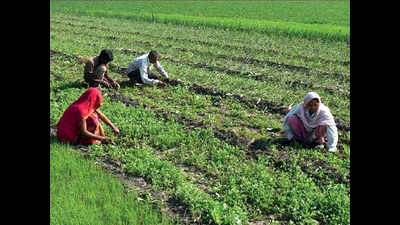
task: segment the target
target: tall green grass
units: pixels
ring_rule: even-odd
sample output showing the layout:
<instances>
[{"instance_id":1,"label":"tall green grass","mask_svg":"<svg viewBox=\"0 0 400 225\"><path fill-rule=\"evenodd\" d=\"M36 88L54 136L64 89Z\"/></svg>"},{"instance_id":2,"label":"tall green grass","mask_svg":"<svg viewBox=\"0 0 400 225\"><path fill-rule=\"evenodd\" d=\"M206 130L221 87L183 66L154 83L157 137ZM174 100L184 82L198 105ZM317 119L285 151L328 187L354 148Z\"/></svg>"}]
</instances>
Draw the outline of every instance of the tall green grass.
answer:
<instances>
[{"instance_id":1,"label":"tall green grass","mask_svg":"<svg viewBox=\"0 0 400 225\"><path fill-rule=\"evenodd\" d=\"M260 18L255 18L220 16L225 11L229 11L229 6L227 3L225 8L219 8L220 14L214 13L208 17L203 16L187 15L184 10L180 13L165 13L168 11L149 10L153 5L148 5L147 10L139 8L135 8L135 5L123 2L118 2L107 4L92 4L88 5L87 2L76 2L65 4L62 2L51 2L51 12L61 12L78 15L86 15L102 17L120 18L154 22L159 23L174 24L186 26L198 27L202 26L220 29L224 29L244 31L252 31L282 36L291 36L312 39L322 39L330 41L344 41L349 42L350 29L349 26L326 24L310 23L286 21L278 21L267 20ZM269 9L264 8L266 13ZM212 8L211 2L209 7Z\"/></svg>"},{"instance_id":2,"label":"tall green grass","mask_svg":"<svg viewBox=\"0 0 400 225\"><path fill-rule=\"evenodd\" d=\"M132 192L126 193L118 179L106 173L91 161L83 158L73 151L71 146L67 144L60 144L54 136L51 139L50 148L50 221L52 225L64 225L93 224L100 225L145 224L149 225L160 224L166 225L173 224L167 216L163 214L162 215L148 204L137 200L137 195Z\"/></svg>"}]
</instances>

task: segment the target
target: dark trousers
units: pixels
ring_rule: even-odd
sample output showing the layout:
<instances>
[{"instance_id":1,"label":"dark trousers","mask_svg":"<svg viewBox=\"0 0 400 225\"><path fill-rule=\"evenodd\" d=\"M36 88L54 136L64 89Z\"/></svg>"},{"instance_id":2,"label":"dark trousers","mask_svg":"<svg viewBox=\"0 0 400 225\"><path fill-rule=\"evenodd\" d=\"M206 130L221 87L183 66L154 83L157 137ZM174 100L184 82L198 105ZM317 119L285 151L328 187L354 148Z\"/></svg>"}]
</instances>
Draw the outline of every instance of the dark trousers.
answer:
<instances>
[{"instance_id":1,"label":"dark trousers","mask_svg":"<svg viewBox=\"0 0 400 225\"><path fill-rule=\"evenodd\" d=\"M126 75L129 77L129 78L131 82L138 83L143 83L140 76L140 71L141 70L137 69L133 71L132 71ZM161 79L159 78L161 77L156 74L150 71L148 71L148 78L153 79Z\"/></svg>"}]
</instances>

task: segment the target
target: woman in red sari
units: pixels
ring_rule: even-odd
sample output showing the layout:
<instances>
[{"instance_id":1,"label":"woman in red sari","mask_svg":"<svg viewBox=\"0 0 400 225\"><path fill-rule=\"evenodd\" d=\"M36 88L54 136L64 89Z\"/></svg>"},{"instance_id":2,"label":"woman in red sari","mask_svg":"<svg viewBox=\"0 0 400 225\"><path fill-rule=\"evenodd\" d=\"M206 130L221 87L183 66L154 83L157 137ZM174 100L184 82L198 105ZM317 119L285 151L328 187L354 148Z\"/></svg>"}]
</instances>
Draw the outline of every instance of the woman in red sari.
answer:
<instances>
[{"instance_id":1,"label":"woman in red sari","mask_svg":"<svg viewBox=\"0 0 400 225\"><path fill-rule=\"evenodd\" d=\"M100 91L96 88L90 88L80 96L80 98L73 103L67 108L57 124L57 136L60 141L65 142L70 142L73 144L80 144L84 145L95 144L100 144L101 142L108 143L112 142L112 140L105 136L104 130L99 120L101 120L111 127L116 134L120 134L118 128L98 109L102 104L102 96Z\"/></svg>"}]
</instances>

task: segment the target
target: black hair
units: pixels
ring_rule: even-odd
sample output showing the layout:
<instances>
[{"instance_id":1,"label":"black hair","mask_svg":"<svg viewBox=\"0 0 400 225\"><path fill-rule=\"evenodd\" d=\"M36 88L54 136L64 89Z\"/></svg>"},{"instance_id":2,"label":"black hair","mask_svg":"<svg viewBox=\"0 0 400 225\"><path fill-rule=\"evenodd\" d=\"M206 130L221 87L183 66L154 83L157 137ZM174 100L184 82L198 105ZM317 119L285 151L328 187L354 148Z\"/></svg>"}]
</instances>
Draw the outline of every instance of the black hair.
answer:
<instances>
[{"instance_id":1,"label":"black hair","mask_svg":"<svg viewBox=\"0 0 400 225\"><path fill-rule=\"evenodd\" d=\"M152 56L158 57L159 55L159 53L155 50L151 50L149 53L149 57L154 57Z\"/></svg>"},{"instance_id":2,"label":"black hair","mask_svg":"<svg viewBox=\"0 0 400 225\"><path fill-rule=\"evenodd\" d=\"M111 50L107 49L103 49L101 52L99 57L104 60L104 61L109 62L113 61L113 54Z\"/></svg>"}]
</instances>

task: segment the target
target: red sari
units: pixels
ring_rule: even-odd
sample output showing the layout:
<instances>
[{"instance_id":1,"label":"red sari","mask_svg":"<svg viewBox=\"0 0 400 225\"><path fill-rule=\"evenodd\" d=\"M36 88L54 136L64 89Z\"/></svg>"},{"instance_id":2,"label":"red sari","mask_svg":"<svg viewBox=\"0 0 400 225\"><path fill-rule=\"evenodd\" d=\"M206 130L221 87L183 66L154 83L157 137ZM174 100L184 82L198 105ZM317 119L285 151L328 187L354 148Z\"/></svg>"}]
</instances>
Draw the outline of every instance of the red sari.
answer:
<instances>
[{"instance_id":1,"label":"red sari","mask_svg":"<svg viewBox=\"0 0 400 225\"><path fill-rule=\"evenodd\" d=\"M97 114L95 110L102 105L102 95L100 91L96 88L88 88L88 90L81 95L80 98L73 103L67 108L57 124L57 136L60 141L65 142L70 142L74 144L92 144L97 140L95 139L84 138L80 137L80 123L82 119L86 119L87 126L88 132L94 133L100 124L98 120Z\"/></svg>"}]
</instances>

